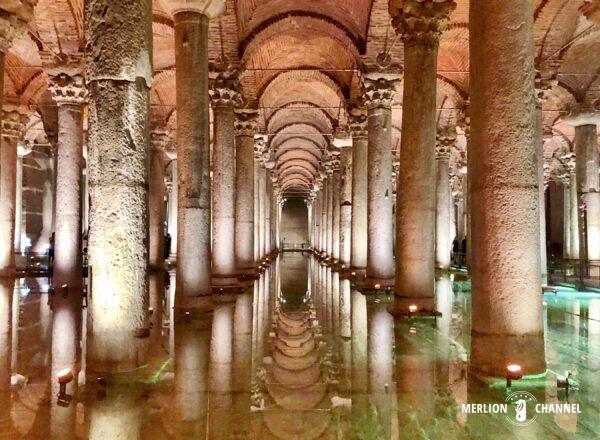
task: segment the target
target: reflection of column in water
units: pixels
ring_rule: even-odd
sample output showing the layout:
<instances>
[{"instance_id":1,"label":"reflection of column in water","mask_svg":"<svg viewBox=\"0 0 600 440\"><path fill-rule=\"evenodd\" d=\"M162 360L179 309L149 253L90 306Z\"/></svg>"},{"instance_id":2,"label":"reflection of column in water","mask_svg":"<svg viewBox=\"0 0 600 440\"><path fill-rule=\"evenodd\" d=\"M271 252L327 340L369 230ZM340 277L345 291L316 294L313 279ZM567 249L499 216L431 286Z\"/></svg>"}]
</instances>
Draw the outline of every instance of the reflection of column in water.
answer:
<instances>
[{"instance_id":1,"label":"reflection of column in water","mask_svg":"<svg viewBox=\"0 0 600 440\"><path fill-rule=\"evenodd\" d=\"M262 275L260 279L256 281L257 286L258 290L257 294L258 302L257 308L256 327L256 357L257 365L260 365L262 361L264 350L264 302L265 304L264 298L265 294L264 289L264 275Z\"/></svg>"},{"instance_id":2,"label":"reflection of column in water","mask_svg":"<svg viewBox=\"0 0 600 440\"><path fill-rule=\"evenodd\" d=\"M593 298L588 300L587 321L587 353L583 353L587 360L586 368L579 369L579 373L578 380L588 399L582 402L581 408L582 414L579 420L580 425L579 429L585 432L593 431L597 431L600 426L600 382L598 379L598 372L600 369L600 300ZM585 316L584 302L581 308L581 314L583 320Z\"/></svg>"},{"instance_id":3,"label":"reflection of column in water","mask_svg":"<svg viewBox=\"0 0 600 440\"><path fill-rule=\"evenodd\" d=\"M174 326L175 316L175 307L174 309L175 301L176 279L176 271L174 270L169 271L170 283L169 288L168 307L169 325L170 323L169 334L169 353L172 359L175 355L175 330Z\"/></svg>"},{"instance_id":4,"label":"reflection of column in water","mask_svg":"<svg viewBox=\"0 0 600 440\"><path fill-rule=\"evenodd\" d=\"M436 310L440 312L442 316L436 319L437 332L436 337L437 350L436 355L438 359L437 366L436 383L438 387L447 387L449 378L449 365L450 343L449 337L452 318L452 311L453 299L452 282L448 276L443 276L436 280L435 289L436 287Z\"/></svg>"},{"instance_id":5,"label":"reflection of column in water","mask_svg":"<svg viewBox=\"0 0 600 440\"><path fill-rule=\"evenodd\" d=\"M377 410L378 418L383 430L386 439L390 438L391 432L392 401L393 369L394 319L388 312L386 304L376 304L369 312L371 316L369 320L369 340L368 344L369 364L369 393Z\"/></svg>"},{"instance_id":6,"label":"reflection of column in water","mask_svg":"<svg viewBox=\"0 0 600 440\"><path fill-rule=\"evenodd\" d=\"M268 349L269 321L270 323L270 308L269 308L271 292L270 291L270 268L267 268L263 274L264 292L263 301L264 299L263 324L263 343L264 349Z\"/></svg>"},{"instance_id":7,"label":"reflection of column in water","mask_svg":"<svg viewBox=\"0 0 600 440\"><path fill-rule=\"evenodd\" d=\"M367 413L367 390L368 386L367 365L368 331L367 333L367 312L366 297L357 290L352 290L352 305L351 309L352 313L352 387L354 391L352 410L356 416L361 416Z\"/></svg>"},{"instance_id":8,"label":"reflection of column in water","mask_svg":"<svg viewBox=\"0 0 600 440\"><path fill-rule=\"evenodd\" d=\"M233 427L233 438L248 438L250 431L251 377L252 321L252 293L248 290L237 297L235 305L233 332L233 363L232 372L233 412L237 418Z\"/></svg>"},{"instance_id":9,"label":"reflection of column in water","mask_svg":"<svg viewBox=\"0 0 600 440\"><path fill-rule=\"evenodd\" d=\"M209 356L209 352L211 321L210 314L203 319L196 321L177 323L175 337L175 392L176 406L179 422L179 434L181 438L204 438L206 430L207 402L207 367ZM105 437L109 438L119 438L117 437Z\"/></svg>"},{"instance_id":10,"label":"reflection of column in water","mask_svg":"<svg viewBox=\"0 0 600 440\"><path fill-rule=\"evenodd\" d=\"M330 267L325 266L325 280L326 308L326 318L325 318L327 333L332 335L333 331L333 300L332 277L332 272Z\"/></svg>"},{"instance_id":11,"label":"reflection of column in water","mask_svg":"<svg viewBox=\"0 0 600 440\"><path fill-rule=\"evenodd\" d=\"M401 420L400 425L409 425L408 428L412 430L418 429L419 425L426 425L435 411L435 400L434 377L435 363L432 359L431 353L436 353L435 342L426 346L422 342L422 337L414 332L432 332L433 328L426 328L426 323L418 327L414 326L413 322L408 321L400 323L397 328L395 349L396 353L396 368L397 396L401 407L406 410L399 413Z\"/></svg>"},{"instance_id":12,"label":"reflection of column in water","mask_svg":"<svg viewBox=\"0 0 600 440\"><path fill-rule=\"evenodd\" d=\"M14 280L7 278L0 278L0 425L4 431L3 434L12 432L11 408L11 367L12 335L11 331L12 325L12 305ZM9 433L8 438L11 438Z\"/></svg>"},{"instance_id":13,"label":"reflection of column in water","mask_svg":"<svg viewBox=\"0 0 600 440\"><path fill-rule=\"evenodd\" d=\"M259 292L259 281L257 280L253 282L252 293L252 371L255 371L255 363L257 358L258 336L258 328Z\"/></svg>"},{"instance_id":14,"label":"reflection of column in water","mask_svg":"<svg viewBox=\"0 0 600 440\"><path fill-rule=\"evenodd\" d=\"M149 275L149 294L150 316L150 334L149 347L151 355L161 355L163 350L162 343L163 304L163 300L165 288L164 283L164 278L165 274L162 272L154 272Z\"/></svg>"},{"instance_id":15,"label":"reflection of column in water","mask_svg":"<svg viewBox=\"0 0 600 440\"><path fill-rule=\"evenodd\" d=\"M227 419L232 407L231 384L233 345L233 321L234 303L220 304L214 310L210 351L209 374L209 439L230 439L230 425Z\"/></svg>"},{"instance_id":16,"label":"reflection of column in water","mask_svg":"<svg viewBox=\"0 0 600 440\"><path fill-rule=\"evenodd\" d=\"M332 283L331 282L332 298L332 322L333 330L332 334L334 338L338 338L341 332L340 327L340 289L339 272L335 271L331 271Z\"/></svg>"},{"instance_id":17,"label":"reflection of column in water","mask_svg":"<svg viewBox=\"0 0 600 440\"><path fill-rule=\"evenodd\" d=\"M91 405L90 412L89 428L88 439L93 440L120 439L139 439L141 432L142 412L139 400L139 390L136 389L136 385L109 385L107 388L107 396L103 399L94 399ZM76 406L72 401L71 406Z\"/></svg>"},{"instance_id":18,"label":"reflection of column in water","mask_svg":"<svg viewBox=\"0 0 600 440\"><path fill-rule=\"evenodd\" d=\"M351 328L351 288L349 280L340 280L340 325L341 345L342 367L342 375L341 379L343 388L350 389L351 384L352 364L352 353Z\"/></svg>"}]
</instances>

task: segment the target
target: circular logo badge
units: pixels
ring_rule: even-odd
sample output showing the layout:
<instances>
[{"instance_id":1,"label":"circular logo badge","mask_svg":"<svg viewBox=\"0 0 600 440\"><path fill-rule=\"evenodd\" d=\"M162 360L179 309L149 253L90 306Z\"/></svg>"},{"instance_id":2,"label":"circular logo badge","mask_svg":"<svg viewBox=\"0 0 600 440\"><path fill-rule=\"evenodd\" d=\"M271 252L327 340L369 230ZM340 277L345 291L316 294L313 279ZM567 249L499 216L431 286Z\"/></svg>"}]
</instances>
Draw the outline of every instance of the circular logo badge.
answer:
<instances>
[{"instance_id":1,"label":"circular logo badge","mask_svg":"<svg viewBox=\"0 0 600 440\"><path fill-rule=\"evenodd\" d=\"M536 419L537 415L535 408L537 401L534 395L526 391L516 391L509 394L505 400L507 407L507 412L506 416L508 421L512 424L518 426L525 426L531 424Z\"/></svg>"}]
</instances>

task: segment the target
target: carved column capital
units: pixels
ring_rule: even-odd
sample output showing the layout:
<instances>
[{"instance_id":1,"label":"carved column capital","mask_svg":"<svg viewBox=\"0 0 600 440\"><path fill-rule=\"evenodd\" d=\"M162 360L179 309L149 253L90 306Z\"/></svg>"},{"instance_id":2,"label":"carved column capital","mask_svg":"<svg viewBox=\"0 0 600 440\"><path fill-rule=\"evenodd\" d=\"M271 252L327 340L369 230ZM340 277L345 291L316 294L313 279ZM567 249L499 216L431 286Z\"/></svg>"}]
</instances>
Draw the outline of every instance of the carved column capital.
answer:
<instances>
[{"instance_id":1,"label":"carved column capital","mask_svg":"<svg viewBox=\"0 0 600 440\"><path fill-rule=\"evenodd\" d=\"M85 86L84 77L80 74L69 74L62 72L51 76L50 77L50 81L49 90L51 93L54 100L58 106L63 105L83 105L87 97L87 90Z\"/></svg>"},{"instance_id":2,"label":"carved column capital","mask_svg":"<svg viewBox=\"0 0 600 440\"><path fill-rule=\"evenodd\" d=\"M2 112L1 134L3 139L17 141L22 138L27 118L26 114L17 107L9 106L5 106Z\"/></svg>"},{"instance_id":3,"label":"carved column capital","mask_svg":"<svg viewBox=\"0 0 600 440\"><path fill-rule=\"evenodd\" d=\"M436 137L436 149L435 151L436 159L443 160L449 160L451 154L456 144L456 131L451 129L439 131Z\"/></svg>"},{"instance_id":4,"label":"carved column capital","mask_svg":"<svg viewBox=\"0 0 600 440\"><path fill-rule=\"evenodd\" d=\"M367 124L367 112L365 108L359 105L355 105L348 108L348 124L353 138L362 138L367 137L368 133Z\"/></svg>"},{"instance_id":5,"label":"carved column capital","mask_svg":"<svg viewBox=\"0 0 600 440\"><path fill-rule=\"evenodd\" d=\"M234 124L235 136L253 136L256 132L258 125L258 120L259 114L257 110L253 109L235 109L235 119Z\"/></svg>"},{"instance_id":6,"label":"carved column capital","mask_svg":"<svg viewBox=\"0 0 600 440\"><path fill-rule=\"evenodd\" d=\"M220 65L212 68L215 69L210 74L210 83L209 92L213 108L220 107L236 107L242 105L243 101L239 79L239 71L228 65Z\"/></svg>"},{"instance_id":7,"label":"carved column capital","mask_svg":"<svg viewBox=\"0 0 600 440\"><path fill-rule=\"evenodd\" d=\"M166 151L171 140L169 133L166 129L156 129L151 132L151 150L162 152Z\"/></svg>"},{"instance_id":8,"label":"carved column capital","mask_svg":"<svg viewBox=\"0 0 600 440\"><path fill-rule=\"evenodd\" d=\"M368 73L363 76L364 96L365 103L368 109L379 108L391 108L395 94L396 94L395 86L399 81L399 74L381 73Z\"/></svg>"},{"instance_id":9,"label":"carved column capital","mask_svg":"<svg viewBox=\"0 0 600 440\"><path fill-rule=\"evenodd\" d=\"M451 0L433 1L435 0L391 0L389 3L389 11L392 18L392 24L401 36L405 45L418 45L437 46L442 33L449 18L449 14L456 8L456 3Z\"/></svg>"}]
</instances>

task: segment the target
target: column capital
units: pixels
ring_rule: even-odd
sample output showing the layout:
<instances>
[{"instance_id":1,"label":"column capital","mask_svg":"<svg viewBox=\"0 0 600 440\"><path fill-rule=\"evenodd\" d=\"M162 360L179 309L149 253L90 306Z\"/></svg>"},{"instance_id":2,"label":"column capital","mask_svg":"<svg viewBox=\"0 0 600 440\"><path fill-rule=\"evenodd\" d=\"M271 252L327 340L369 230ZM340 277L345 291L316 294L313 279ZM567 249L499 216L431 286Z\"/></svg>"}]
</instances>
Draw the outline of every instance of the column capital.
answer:
<instances>
[{"instance_id":1,"label":"column capital","mask_svg":"<svg viewBox=\"0 0 600 440\"><path fill-rule=\"evenodd\" d=\"M6 139L11 139L17 141L21 139L22 137L26 122L28 118L24 110L19 107L9 105L5 105L2 111L1 136Z\"/></svg>"},{"instance_id":2,"label":"column capital","mask_svg":"<svg viewBox=\"0 0 600 440\"><path fill-rule=\"evenodd\" d=\"M259 115L258 110L254 109L245 108L241 109L235 109L235 119L234 124L235 136L253 136L256 132L258 125L258 119Z\"/></svg>"},{"instance_id":3,"label":"column capital","mask_svg":"<svg viewBox=\"0 0 600 440\"><path fill-rule=\"evenodd\" d=\"M7 53L14 40L20 33L25 31L29 22L33 17L33 11L38 0L12 0L4 4L0 5L0 53Z\"/></svg>"},{"instance_id":4,"label":"column capital","mask_svg":"<svg viewBox=\"0 0 600 440\"><path fill-rule=\"evenodd\" d=\"M600 110L595 108L593 105L586 103L575 103L561 111L561 120L565 123L574 127L584 125L600 125Z\"/></svg>"},{"instance_id":5,"label":"column capital","mask_svg":"<svg viewBox=\"0 0 600 440\"><path fill-rule=\"evenodd\" d=\"M456 130L451 128L447 128L449 129L439 130L436 137L436 147L435 151L436 159L443 160L448 160L456 144Z\"/></svg>"},{"instance_id":6,"label":"column capital","mask_svg":"<svg viewBox=\"0 0 600 440\"><path fill-rule=\"evenodd\" d=\"M392 24L401 36L405 46L410 45L418 45L437 46L442 33L449 18L449 14L456 8L456 3L451 0L390 0L389 5L389 12L392 18Z\"/></svg>"},{"instance_id":7,"label":"column capital","mask_svg":"<svg viewBox=\"0 0 600 440\"><path fill-rule=\"evenodd\" d=\"M348 124L353 138L367 137L368 133L367 124L367 112L365 107L356 104L350 106L347 111L348 115Z\"/></svg>"},{"instance_id":8,"label":"column capital","mask_svg":"<svg viewBox=\"0 0 600 440\"><path fill-rule=\"evenodd\" d=\"M267 148L267 142L265 138L261 137L258 137L254 139L254 156L256 160L260 161L264 161L264 155Z\"/></svg>"},{"instance_id":9,"label":"column capital","mask_svg":"<svg viewBox=\"0 0 600 440\"><path fill-rule=\"evenodd\" d=\"M163 152L166 150L171 140L168 130L161 128L156 128L151 133L151 150Z\"/></svg>"},{"instance_id":10,"label":"column capital","mask_svg":"<svg viewBox=\"0 0 600 440\"><path fill-rule=\"evenodd\" d=\"M171 14L174 15L180 12L195 12L206 16L210 19L218 18L220 16L226 11L226 0L167 0L171 9Z\"/></svg>"},{"instance_id":11,"label":"column capital","mask_svg":"<svg viewBox=\"0 0 600 440\"><path fill-rule=\"evenodd\" d=\"M227 61L223 60L217 65L211 66L213 70L209 74L210 85L209 92L213 108L220 107L236 107L242 105L243 101L242 95L240 91L241 88L239 80L239 71L230 65L227 65Z\"/></svg>"},{"instance_id":12,"label":"column capital","mask_svg":"<svg viewBox=\"0 0 600 440\"><path fill-rule=\"evenodd\" d=\"M536 94L536 105L540 108L548 97L553 87L558 86L558 71L562 61L554 59L549 59L547 60L536 60L535 90Z\"/></svg>"},{"instance_id":13,"label":"column capital","mask_svg":"<svg viewBox=\"0 0 600 440\"><path fill-rule=\"evenodd\" d=\"M61 72L50 76L50 81L49 90L57 106L64 105L83 105L87 97L87 91L84 80L83 75L79 74L70 74L63 72Z\"/></svg>"},{"instance_id":14,"label":"column capital","mask_svg":"<svg viewBox=\"0 0 600 440\"><path fill-rule=\"evenodd\" d=\"M367 109L380 108L391 108L396 91L395 87L400 79L400 75L397 73L383 72L376 72L372 71L364 74L363 76L364 98Z\"/></svg>"}]
</instances>

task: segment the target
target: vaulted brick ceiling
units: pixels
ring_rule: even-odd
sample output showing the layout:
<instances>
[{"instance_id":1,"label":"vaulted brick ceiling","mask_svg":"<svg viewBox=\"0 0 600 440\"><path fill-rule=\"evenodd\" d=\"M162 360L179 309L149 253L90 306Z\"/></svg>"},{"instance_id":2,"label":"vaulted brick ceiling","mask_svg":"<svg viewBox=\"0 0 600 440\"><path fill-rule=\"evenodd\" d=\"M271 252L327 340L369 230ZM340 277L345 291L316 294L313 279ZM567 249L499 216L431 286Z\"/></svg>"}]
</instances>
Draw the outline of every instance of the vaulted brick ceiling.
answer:
<instances>
[{"instance_id":1,"label":"vaulted brick ceiling","mask_svg":"<svg viewBox=\"0 0 600 440\"><path fill-rule=\"evenodd\" d=\"M360 66L373 64L378 54L385 51L400 65L403 60L403 46L390 24L387 0L227 0L227 12L210 24L209 56L213 61L223 56L242 70L242 83L247 101L259 107L261 119L260 131L269 135L270 155L278 171L281 184L292 193L306 193L318 174L335 130L346 123L345 107L350 100L360 95ZM558 82L545 104L544 112L545 131L568 141L573 134L560 120L560 111L577 101L600 107L600 28L585 19L580 10L583 0L535 0L535 39L539 64L548 60L560 60ZM53 124L51 101L46 97L47 81L45 68L57 62L80 60L83 47L83 0L39 0L30 32L16 41L7 57L5 94L7 101L17 102L37 108L49 130ZM459 0L440 44L438 72L438 120L441 127L456 124L468 98L469 43L468 38L468 0ZM153 0L154 63L155 75L151 98L153 124L176 128L173 22L167 0ZM393 111L394 149L399 143L401 120L402 85L400 84Z\"/></svg>"}]
</instances>

